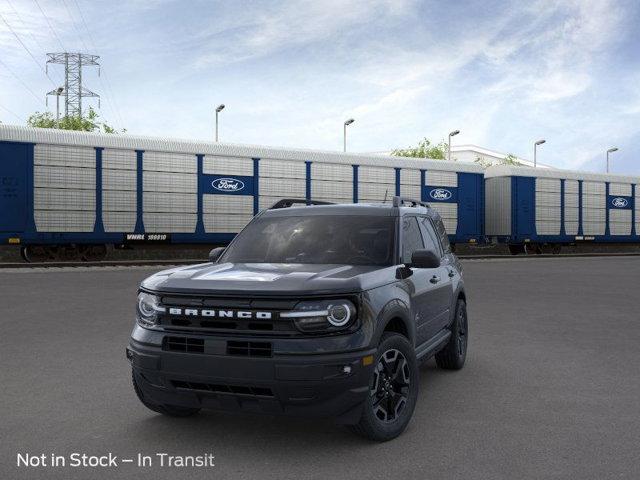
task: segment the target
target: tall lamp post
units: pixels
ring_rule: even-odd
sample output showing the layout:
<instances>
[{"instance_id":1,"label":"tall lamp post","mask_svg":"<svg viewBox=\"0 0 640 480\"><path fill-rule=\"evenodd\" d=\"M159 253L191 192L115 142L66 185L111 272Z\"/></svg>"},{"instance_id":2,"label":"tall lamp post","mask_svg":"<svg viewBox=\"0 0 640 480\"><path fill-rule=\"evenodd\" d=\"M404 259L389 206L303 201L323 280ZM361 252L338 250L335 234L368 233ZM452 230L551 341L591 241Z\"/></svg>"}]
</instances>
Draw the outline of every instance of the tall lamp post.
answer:
<instances>
[{"instance_id":1,"label":"tall lamp post","mask_svg":"<svg viewBox=\"0 0 640 480\"><path fill-rule=\"evenodd\" d=\"M534 168L538 167L537 166L537 147L540 145L544 144L546 141L547 140L541 139L534 143Z\"/></svg>"},{"instance_id":2,"label":"tall lamp post","mask_svg":"<svg viewBox=\"0 0 640 480\"><path fill-rule=\"evenodd\" d=\"M346 134L347 126L352 124L355 121L352 117L344 122L343 129L343 151L346 152Z\"/></svg>"},{"instance_id":3,"label":"tall lamp post","mask_svg":"<svg viewBox=\"0 0 640 480\"><path fill-rule=\"evenodd\" d=\"M452 160L451 159L451 138L454 136L459 134L460 132L460 130L453 130L455 131L450 132L448 136L448 161Z\"/></svg>"},{"instance_id":4,"label":"tall lamp post","mask_svg":"<svg viewBox=\"0 0 640 480\"><path fill-rule=\"evenodd\" d=\"M218 123L219 125L218 117L220 112L225 108L225 104L221 104L216 108L215 113L215 141L218 142Z\"/></svg>"},{"instance_id":5,"label":"tall lamp post","mask_svg":"<svg viewBox=\"0 0 640 480\"><path fill-rule=\"evenodd\" d=\"M609 149L608 149L606 153L606 172L609 173L609 154L614 152L618 150L618 148L617 147L613 147Z\"/></svg>"}]
</instances>

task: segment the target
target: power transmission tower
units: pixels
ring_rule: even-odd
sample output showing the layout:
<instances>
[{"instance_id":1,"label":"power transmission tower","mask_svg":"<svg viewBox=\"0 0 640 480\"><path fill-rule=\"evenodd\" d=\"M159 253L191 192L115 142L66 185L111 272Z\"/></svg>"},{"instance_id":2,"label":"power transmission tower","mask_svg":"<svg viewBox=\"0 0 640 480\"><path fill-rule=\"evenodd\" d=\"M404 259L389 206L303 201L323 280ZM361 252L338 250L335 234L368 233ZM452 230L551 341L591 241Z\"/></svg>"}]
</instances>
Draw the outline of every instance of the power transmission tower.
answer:
<instances>
[{"instance_id":1,"label":"power transmission tower","mask_svg":"<svg viewBox=\"0 0 640 480\"><path fill-rule=\"evenodd\" d=\"M61 64L65 66L65 84L62 92L65 97L65 116L71 116L82 117L82 99L86 97L93 97L98 98L98 106L100 106L100 96L82 85L82 68L86 66L99 66L98 60L100 56L78 53L48 53L47 68L49 63L56 64ZM59 88L46 95L60 95ZM100 73L100 69L98 69L98 76Z\"/></svg>"}]
</instances>

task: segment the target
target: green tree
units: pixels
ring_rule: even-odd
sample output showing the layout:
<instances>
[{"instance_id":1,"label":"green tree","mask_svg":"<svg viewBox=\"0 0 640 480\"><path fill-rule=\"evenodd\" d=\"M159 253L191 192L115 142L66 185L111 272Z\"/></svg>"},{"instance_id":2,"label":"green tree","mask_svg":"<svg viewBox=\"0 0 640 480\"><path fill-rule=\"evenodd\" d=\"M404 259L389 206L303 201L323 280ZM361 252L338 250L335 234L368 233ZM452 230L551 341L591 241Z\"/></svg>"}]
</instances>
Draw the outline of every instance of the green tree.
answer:
<instances>
[{"instance_id":1,"label":"green tree","mask_svg":"<svg viewBox=\"0 0 640 480\"><path fill-rule=\"evenodd\" d=\"M422 139L416 147L410 147L406 149L396 149L391 152L392 155L397 156L420 158L426 158L444 160L447 158L448 145L443 141L434 146L427 138Z\"/></svg>"},{"instance_id":2,"label":"green tree","mask_svg":"<svg viewBox=\"0 0 640 480\"><path fill-rule=\"evenodd\" d=\"M483 157L478 156L475 160L475 162L485 169L494 165L501 165L520 166L524 165L518 161L517 157L513 154L509 153L508 155L494 163L493 161L488 160Z\"/></svg>"},{"instance_id":3,"label":"green tree","mask_svg":"<svg viewBox=\"0 0 640 480\"><path fill-rule=\"evenodd\" d=\"M48 128L94 132L115 133L119 133L116 129L110 126L105 122L100 120L99 115L94 109L90 107L87 113L81 117L71 116L63 116L58 122L51 112L37 112L33 114L28 118L27 123L30 126L40 128ZM126 129L122 129L122 133L126 133Z\"/></svg>"}]
</instances>

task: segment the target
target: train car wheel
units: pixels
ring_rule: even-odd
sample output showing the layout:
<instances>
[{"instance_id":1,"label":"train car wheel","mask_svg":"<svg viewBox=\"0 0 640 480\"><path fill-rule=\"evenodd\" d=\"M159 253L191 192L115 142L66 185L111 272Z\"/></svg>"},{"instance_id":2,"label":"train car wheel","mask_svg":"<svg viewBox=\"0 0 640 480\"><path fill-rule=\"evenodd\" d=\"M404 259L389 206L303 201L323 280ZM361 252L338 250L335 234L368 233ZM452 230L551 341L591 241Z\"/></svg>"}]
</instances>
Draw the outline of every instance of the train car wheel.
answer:
<instances>
[{"instance_id":1,"label":"train car wheel","mask_svg":"<svg viewBox=\"0 0 640 480\"><path fill-rule=\"evenodd\" d=\"M561 253L562 245L560 244L554 244L552 248L552 254L557 255Z\"/></svg>"},{"instance_id":2,"label":"train car wheel","mask_svg":"<svg viewBox=\"0 0 640 480\"><path fill-rule=\"evenodd\" d=\"M43 262L49 260L49 253L47 247L39 245L26 245L21 250L21 255L24 260L28 263L32 263Z\"/></svg>"},{"instance_id":3,"label":"train car wheel","mask_svg":"<svg viewBox=\"0 0 640 480\"><path fill-rule=\"evenodd\" d=\"M511 254L512 255L524 254L525 252L524 245L516 244L509 244L508 247Z\"/></svg>"},{"instance_id":4,"label":"train car wheel","mask_svg":"<svg viewBox=\"0 0 640 480\"><path fill-rule=\"evenodd\" d=\"M106 257L107 251L106 245L83 245L80 249L80 260L88 262L93 262L102 261Z\"/></svg>"},{"instance_id":5,"label":"train car wheel","mask_svg":"<svg viewBox=\"0 0 640 480\"><path fill-rule=\"evenodd\" d=\"M542 249L538 244L532 243L527 243L523 245L525 255L537 255L542 254Z\"/></svg>"}]
</instances>

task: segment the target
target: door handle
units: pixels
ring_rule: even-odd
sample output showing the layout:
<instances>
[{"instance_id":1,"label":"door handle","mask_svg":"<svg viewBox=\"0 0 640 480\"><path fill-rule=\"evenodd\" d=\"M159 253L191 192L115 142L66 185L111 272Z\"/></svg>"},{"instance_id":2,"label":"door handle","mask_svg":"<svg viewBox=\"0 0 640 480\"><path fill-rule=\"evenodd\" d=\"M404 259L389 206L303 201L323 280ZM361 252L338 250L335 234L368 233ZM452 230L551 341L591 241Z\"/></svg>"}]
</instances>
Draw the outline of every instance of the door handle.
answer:
<instances>
[{"instance_id":1,"label":"door handle","mask_svg":"<svg viewBox=\"0 0 640 480\"><path fill-rule=\"evenodd\" d=\"M451 269L449 270L448 271L448 275L451 279L452 278L455 276L455 271Z\"/></svg>"},{"instance_id":2,"label":"door handle","mask_svg":"<svg viewBox=\"0 0 640 480\"><path fill-rule=\"evenodd\" d=\"M436 275L433 275L431 279L430 278L430 283L435 284L436 284L440 281L440 277Z\"/></svg>"}]
</instances>

